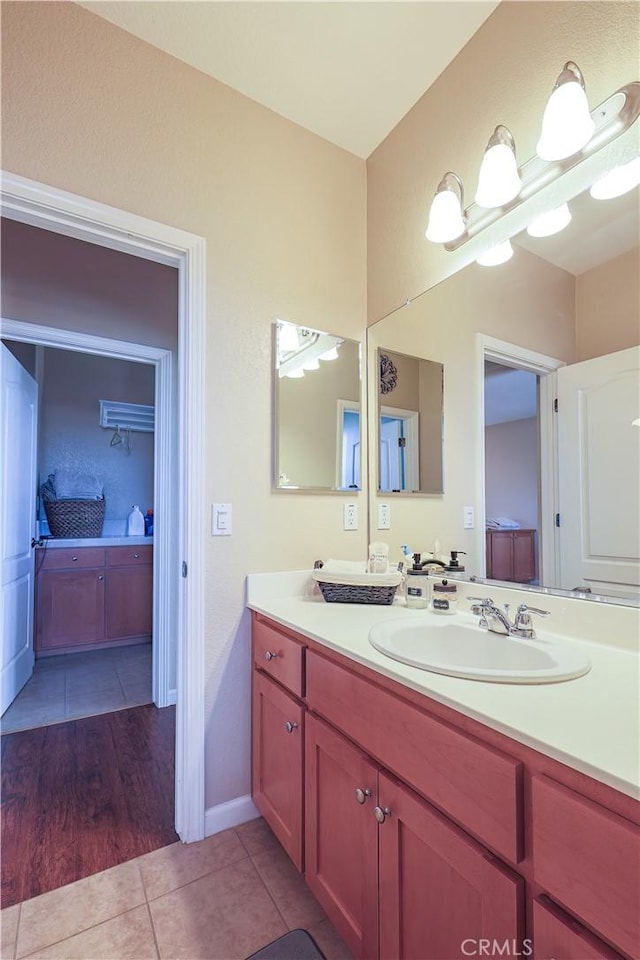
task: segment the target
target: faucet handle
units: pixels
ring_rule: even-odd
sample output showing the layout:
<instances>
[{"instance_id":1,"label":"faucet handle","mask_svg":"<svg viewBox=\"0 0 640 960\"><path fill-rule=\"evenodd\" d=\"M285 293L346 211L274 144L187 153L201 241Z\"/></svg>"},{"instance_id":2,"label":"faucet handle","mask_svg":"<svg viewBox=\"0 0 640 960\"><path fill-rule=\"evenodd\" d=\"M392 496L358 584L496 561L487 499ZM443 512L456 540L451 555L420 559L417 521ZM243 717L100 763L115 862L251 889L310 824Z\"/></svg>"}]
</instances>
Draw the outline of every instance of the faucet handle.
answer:
<instances>
[{"instance_id":1,"label":"faucet handle","mask_svg":"<svg viewBox=\"0 0 640 960\"><path fill-rule=\"evenodd\" d=\"M518 606L516 620L519 620L523 616L532 613L540 616L545 617L550 615L551 611L539 609L540 608L531 607L524 603L523 603Z\"/></svg>"},{"instance_id":2,"label":"faucet handle","mask_svg":"<svg viewBox=\"0 0 640 960\"><path fill-rule=\"evenodd\" d=\"M475 604L475 603L479 604L484 607L494 606L493 600L491 598L487 598L473 597L470 596L465 598L469 602Z\"/></svg>"}]
</instances>

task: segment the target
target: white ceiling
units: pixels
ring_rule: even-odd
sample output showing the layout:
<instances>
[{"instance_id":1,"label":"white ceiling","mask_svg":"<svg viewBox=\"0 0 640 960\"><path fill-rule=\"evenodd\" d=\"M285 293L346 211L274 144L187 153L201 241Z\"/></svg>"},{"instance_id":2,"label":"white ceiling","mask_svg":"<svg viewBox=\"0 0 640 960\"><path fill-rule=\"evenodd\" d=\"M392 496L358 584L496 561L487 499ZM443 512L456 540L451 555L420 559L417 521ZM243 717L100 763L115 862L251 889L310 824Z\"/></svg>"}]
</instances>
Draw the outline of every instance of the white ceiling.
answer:
<instances>
[{"instance_id":1,"label":"white ceiling","mask_svg":"<svg viewBox=\"0 0 640 960\"><path fill-rule=\"evenodd\" d=\"M287 118L360 157L368 157L449 64L496 7L499 0L440 0L436 3L413 0L337 0L333 2L297 0L170 0L84 0L80 5L237 90Z\"/></svg>"},{"instance_id":2,"label":"white ceiling","mask_svg":"<svg viewBox=\"0 0 640 960\"><path fill-rule=\"evenodd\" d=\"M537 375L527 371L508 368L488 361L485 365L485 427L506 422L530 418L537 415Z\"/></svg>"}]
</instances>

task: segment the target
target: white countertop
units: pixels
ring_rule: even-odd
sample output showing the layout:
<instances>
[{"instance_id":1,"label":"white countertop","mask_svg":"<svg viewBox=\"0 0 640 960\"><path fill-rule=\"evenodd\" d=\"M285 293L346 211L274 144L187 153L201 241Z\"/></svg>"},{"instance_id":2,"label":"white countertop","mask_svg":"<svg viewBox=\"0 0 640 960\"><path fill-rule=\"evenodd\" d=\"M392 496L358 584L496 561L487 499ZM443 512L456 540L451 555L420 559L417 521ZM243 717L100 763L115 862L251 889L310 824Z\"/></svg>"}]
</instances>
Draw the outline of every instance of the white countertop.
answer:
<instances>
[{"instance_id":1,"label":"white countertop","mask_svg":"<svg viewBox=\"0 0 640 960\"><path fill-rule=\"evenodd\" d=\"M42 547L43 550L46 543L46 550L54 548L68 548L95 547L153 545L153 537L137 536L107 536L96 538L78 538L74 539L58 538L46 538L45 543Z\"/></svg>"},{"instance_id":2,"label":"white countertop","mask_svg":"<svg viewBox=\"0 0 640 960\"><path fill-rule=\"evenodd\" d=\"M584 676L568 681L542 684L510 684L461 679L429 672L390 659L370 645L367 637L373 624L400 618L428 619L438 615L425 610L408 609L399 599L389 606L325 603L320 596L304 596L311 574L306 571L289 574L254 574L247 577L249 607L335 651L495 729L634 798L640 798L640 658L638 648L640 633L640 610L563 598L544 598L544 605L554 610L545 625L553 623L553 630L538 629L538 636L561 637L561 641L578 646L591 660L591 670ZM490 589L497 602L531 600L514 590ZM459 587L460 594L478 592L477 584ZM467 622L469 613L456 614ZM460 608L468 608L462 599Z\"/></svg>"}]
</instances>

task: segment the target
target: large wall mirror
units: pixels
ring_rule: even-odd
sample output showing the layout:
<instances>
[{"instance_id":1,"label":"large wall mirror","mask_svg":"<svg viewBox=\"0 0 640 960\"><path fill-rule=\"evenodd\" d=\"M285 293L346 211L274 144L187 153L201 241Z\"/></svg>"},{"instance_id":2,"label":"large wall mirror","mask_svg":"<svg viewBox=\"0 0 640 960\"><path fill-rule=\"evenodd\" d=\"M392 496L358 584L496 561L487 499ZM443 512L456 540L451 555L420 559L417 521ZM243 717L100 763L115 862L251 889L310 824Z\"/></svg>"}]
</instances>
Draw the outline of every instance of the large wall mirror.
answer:
<instances>
[{"instance_id":1,"label":"large wall mirror","mask_svg":"<svg viewBox=\"0 0 640 960\"><path fill-rule=\"evenodd\" d=\"M391 529L379 530L377 505L389 495L380 491L376 468L370 486L370 537L388 541L391 555L400 557L400 544L426 552L438 541L445 555L452 549L466 551L465 574L489 580L523 583L534 589L580 590L579 596L606 596L614 602L636 602L640 592L640 383L639 187L620 197L599 200L584 192L569 201L570 224L554 236L534 237L525 232L512 239L512 258L496 267L470 264L368 329L370 376L377 376L378 351L426 357L443 364L446 384L444 403L446 485L442 496L391 501ZM378 449L378 415L370 418L370 450ZM558 413L553 412L554 399L560 396Z\"/></svg>"},{"instance_id":2,"label":"large wall mirror","mask_svg":"<svg viewBox=\"0 0 640 960\"><path fill-rule=\"evenodd\" d=\"M361 401L360 346L358 342L292 323L278 320L273 326L274 435L273 486L277 490L296 491L346 492L361 488Z\"/></svg>"}]
</instances>

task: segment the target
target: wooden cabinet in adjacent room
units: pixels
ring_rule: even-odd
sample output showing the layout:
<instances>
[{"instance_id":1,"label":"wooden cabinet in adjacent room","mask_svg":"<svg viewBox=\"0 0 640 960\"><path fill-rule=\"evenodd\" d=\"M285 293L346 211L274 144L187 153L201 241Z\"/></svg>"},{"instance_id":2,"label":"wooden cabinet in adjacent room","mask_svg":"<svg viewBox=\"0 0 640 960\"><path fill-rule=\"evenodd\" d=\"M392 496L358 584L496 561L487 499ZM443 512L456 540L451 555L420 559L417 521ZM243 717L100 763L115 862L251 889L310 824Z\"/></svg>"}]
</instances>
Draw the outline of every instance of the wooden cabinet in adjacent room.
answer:
<instances>
[{"instance_id":1,"label":"wooden cabinet in adjacent room","mask_svg":"<svg viewBox=\"0 0 640 960\"><path fill-rule=\"evenodd\" d=\"M153 546L146 545L139 547L101 547L53 548L36 554L36 574L35 651L39 656L95 649L121 644L150 641L152 633L153 582Z\"/></svg>"},{"instance_id":2,"label":"wooden cabinet in adjacent room","mask_svg":"<svg viewBox=\"0 0 640 960\"><path fill-rule=\"evenodd\" d=\"M532 529L506 529L502 530L487 530L486 537L486 576L490 579L526 583L533 581L536 577L536 531Z\"/></svg>"}]
</instances>

